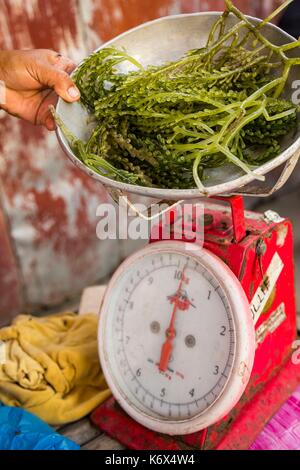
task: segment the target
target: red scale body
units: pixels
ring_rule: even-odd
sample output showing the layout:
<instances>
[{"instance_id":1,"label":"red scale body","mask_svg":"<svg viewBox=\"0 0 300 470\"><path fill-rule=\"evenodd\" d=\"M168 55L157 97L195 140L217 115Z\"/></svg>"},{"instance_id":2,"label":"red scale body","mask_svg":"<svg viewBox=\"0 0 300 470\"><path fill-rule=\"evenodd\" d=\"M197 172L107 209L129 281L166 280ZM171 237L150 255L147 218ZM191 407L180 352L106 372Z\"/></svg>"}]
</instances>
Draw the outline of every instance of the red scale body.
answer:
<instances>
[{"instance_id":1,"label":"red scale body","mask_svg":"<svg viewBox=\"0 0 300 470\"><path fill-rule=\"evenodd\" d=\"M227 417L204 432L176 438L159 435L141 426L126 415L112 399L96 410L91 418L102 429L127 447L135 449L167 450L176 449L248 449L267 423L300 383L300 370L292 362L293 344L296 337L296 312L294 283L293 238L291 221L284 219L268 218L261 214L244 211L243 200L240 196L229 198L219 198L230 202L231 210L219 204L208 203L205 209L204 247L215 254L228 265L240 281L250 302L259 286L264 282L265 274L275 254L279 254L284 266L266 306L255 327L260 333L254 364L249 383L242 398ZM197 228L192 220L185 228L183 240L190 241L190 236ZM274 326L274 315L281 306L286 315ZM152 234L152 244L160 238L161 226L156 226ZM170 220L174 223L178 214L174 209ZM173 236L177 239L176 231Z\"/></svg>"}]
</instances>

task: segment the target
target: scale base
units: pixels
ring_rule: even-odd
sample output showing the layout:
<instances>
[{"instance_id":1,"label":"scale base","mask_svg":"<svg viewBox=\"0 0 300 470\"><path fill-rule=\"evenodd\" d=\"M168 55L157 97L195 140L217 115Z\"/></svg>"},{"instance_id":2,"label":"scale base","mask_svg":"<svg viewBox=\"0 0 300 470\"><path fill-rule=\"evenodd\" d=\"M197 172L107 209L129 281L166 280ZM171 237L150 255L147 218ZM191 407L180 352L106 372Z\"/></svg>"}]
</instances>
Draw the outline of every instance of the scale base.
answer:
<instances>
[{"instance_id":1,"label":"scale base","mask_svg":"<svg viewBox=\"0 0 300 470\"><path fill-rule=\"evenodd\" d=\"M91 417L93 423L110 436L118 441L127 448L137 450L248 450L269 421L284 403L292 394L300 383L300 368L289 360L274 378L267 382L237 414L236 408L232 410L227 426L222 432L222 436L216 440L214 426L208 429L206 439L203 443L203 432L181 437L172 437L159 434L145 428L133 420L121 409L113 398L108 400L104 404L94 411Z\"/></svg>"}]
</instances>

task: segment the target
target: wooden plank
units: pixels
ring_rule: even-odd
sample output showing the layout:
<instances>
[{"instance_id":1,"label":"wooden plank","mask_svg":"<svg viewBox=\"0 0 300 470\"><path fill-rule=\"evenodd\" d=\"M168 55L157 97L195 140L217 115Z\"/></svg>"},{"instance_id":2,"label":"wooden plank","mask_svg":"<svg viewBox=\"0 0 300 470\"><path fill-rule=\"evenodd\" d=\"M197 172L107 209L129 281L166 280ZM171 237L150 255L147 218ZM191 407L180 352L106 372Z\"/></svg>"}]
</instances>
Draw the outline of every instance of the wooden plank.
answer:
<instances>
[{"instance_id":1,"label":"wooden plank","mask_svg":"<svg viewBox=\"0 0 300 470\"><path fill-rule=\"evenodd\" d=\"M101 431L95 426L90 422L89 418L84 418L84 419L70 424L63 427L58 430L59 433L68 438L72 440L81 446L88 443L101 435Z\"/></svg>"},{"instance_id":2,"label":"wooden plank","mask_svg":"<svg viewBox=\"0 0 300 470\"><path fill-rule=\"evenodd\" d=\"M124 450L124 447L119 443L108 436L104 434L102 434L102 435L92 440L86 444L82 446L82 450Z\"/></svg>"},{"instance_id":3,"label":"wooden plank","mask_svg":"<svg viewBox=\"0 0 300 470\"><path fill-rule=\"evenodd\" d=\"M92 286L85 288L82 294L80 302L79 311L79 315L93 313L97 315L99 314L99 310L106 290L106 285L98 286Z\"/></svg>"}]
</instances>

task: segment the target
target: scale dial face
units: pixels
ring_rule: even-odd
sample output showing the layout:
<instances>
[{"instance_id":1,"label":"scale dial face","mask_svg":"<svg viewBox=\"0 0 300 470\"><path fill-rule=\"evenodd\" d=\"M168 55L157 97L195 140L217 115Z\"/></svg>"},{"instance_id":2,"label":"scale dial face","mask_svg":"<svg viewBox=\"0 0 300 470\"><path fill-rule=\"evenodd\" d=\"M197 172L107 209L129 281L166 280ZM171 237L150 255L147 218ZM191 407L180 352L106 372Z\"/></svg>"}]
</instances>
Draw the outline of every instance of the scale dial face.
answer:
<instances>
[{"instance_id":1,"label":"scale dial face","mask_svg":"<svg viewBox=\"0 0 300 470\"><path fill-rule=\"evenodd\" d=\"M226 265L208 251L180 242L160 242L149 246L126 260L117 271L109 284L101 311L99 330L99 344L101 363L108 383L116 399L131 417L150 429L169 434L186 434L198 431L216 422L228 413L240 398L250 377L255 349L254 330L248 302L240 283Z\"/></svg>"}]
</instances>

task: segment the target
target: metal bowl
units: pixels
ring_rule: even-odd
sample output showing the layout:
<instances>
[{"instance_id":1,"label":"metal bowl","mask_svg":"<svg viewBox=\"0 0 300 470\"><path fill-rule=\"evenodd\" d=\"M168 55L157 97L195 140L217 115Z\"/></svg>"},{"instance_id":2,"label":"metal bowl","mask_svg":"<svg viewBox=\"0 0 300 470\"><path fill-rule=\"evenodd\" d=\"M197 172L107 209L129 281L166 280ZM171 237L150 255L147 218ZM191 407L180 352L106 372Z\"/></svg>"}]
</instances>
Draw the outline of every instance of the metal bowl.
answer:
<instances>
[{"instance_id":1,"label":"metal bowl","mask_svg":"<svg viewBox=\"0 0 300 470\"><path fill-rule=\"evenodd\" d=\"M207 196L237 194L244 194L256 196L265 196L279 189L285 182L297 163L300 152L300 127L294 136L283 139L282 144L282 153L257 169L256 173L260 175L266 175L266 181L262 182L254 179L252 175L245 175L240 169L235 166L228 164L216 169L207 170L206 174L208 178L205 183L206 193L200 193L198 189L182 190L145 187L121 183L105 177L101 176L83 164L74 154L60 129L57 130L57 136L65 152L74 164L86 173L103 184L109 189L113 189L122 194L134 194L162 200L176 201L193 199L202 196ZM218 12L187 14L166 17L146 23L131 30L102 45L98 50L113 45L119 48L125 48L128 53L133 56L145 66L150 65L159 65L169 61L178 59L184 55L188 50L205 46L211 27L222 13ZM94 125L89 123L87 110L79 103L68 104L59 98L56 110L60 117L78 138L86 140L90 134ZM279 46L296 40L273 24L267 24L262 29L263 35ZM294 91L292 84L300 75L300 66L296 66L291 73L285 91L285 97L290 100ZM237 19L231 14L228 20L228 28L237 23ZM300 56L300 48L296 48L290 55ZM247 17L255 24L262 21L256 18Z\"/></svg>"}]
</instances>

